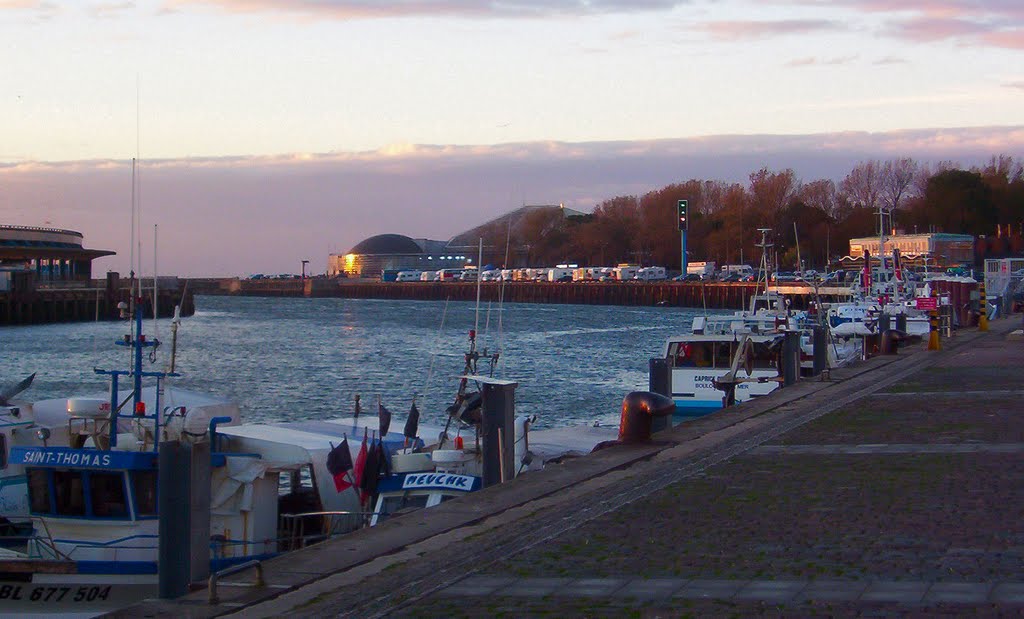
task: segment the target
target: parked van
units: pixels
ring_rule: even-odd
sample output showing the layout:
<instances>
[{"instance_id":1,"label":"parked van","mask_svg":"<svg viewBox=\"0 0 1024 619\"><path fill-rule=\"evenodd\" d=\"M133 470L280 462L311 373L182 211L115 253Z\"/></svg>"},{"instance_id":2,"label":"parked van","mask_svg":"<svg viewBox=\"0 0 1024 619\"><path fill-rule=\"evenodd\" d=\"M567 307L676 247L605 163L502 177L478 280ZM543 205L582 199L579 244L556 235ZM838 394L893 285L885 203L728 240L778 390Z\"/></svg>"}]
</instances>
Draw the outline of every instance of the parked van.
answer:
<instances>
[{"instance_id":1,"label":"parked van","mask_svg":"<svg viewBox=\"0 0 1024 619\"><path fill-rule=\"evenodd\" d=\"M628 265L619 265L613 269L613 274L615 280L624 281L634 280L640 267Z\"/></svg>"},{"instance_id":2,"label":"parked van","mask_svg":"<svg viewBox=\"0 0 1024 619\"><path fill-rule=\"evenodd\" d=\"M638 270L635 279L643 281L658 281L668 279L665 267L655 266L653 267L645 267Z\"/></svg>"},{"instance_id":3,"label":"parked van","mask_svg":"<svg viewBox=\"0 0 1024 619\"><path fill-rule=\"evenodd\" d=\"M751 266L744 264L734 264L732 265L723 265L721 269L721 274L723 278L734 274L742 277L753 276L755 272Z\"/></svg>"},{"instance_id":4,"label":"parked van","mask_svg":"<svg viewBox=\"0 0 1024 619\"><path fill-rule=\"evenodd\" d=\"M447 282L459 280L463 273L463 269L442 269L437 272L437 281Z\"/></svg>"},{"instance_id":5,"label":"parked van","mask_svg":"<svg viewBox=\"0 0 1024 619\"><path fill-rule=\"evenodd\" d=\"M716 272L716 262L711 261L709 262L689 262L687 265L687 274L694 274L699 275L701 279L708 279L714 276Z\"/></svg>"},{"instance_id":6,"label":"parked van","mask_svg":"<svg viewBox=\"0 0 1024 619\"><path fill-rule=\"evenodd\" d=\"M547 281L554 282L567 281L571 281L572 277L573 269L567 268L556 268L547 269Z\"/></svg>"},{"instance_id":7,"label":"parked van","mask_svg":"<svg viewBox=\"0 0 1024 619\"><path fill-rule=\"evenodd\" d=\"M437 281L439 280L439 272L435 271L425 271L421 273L420 280L428 282Z\"/></svg>"},{"instance_id":8,"label":"parked van","mask_svg":"<svg viewBox=\"0 0 1024 619\"><path fill-rule=\"evenodd\" d=\"M397 274L396 281L401 282L421 281L422 275L421 271L415 270L417 271L401 271Z\"/></svg>"}]
</instances>

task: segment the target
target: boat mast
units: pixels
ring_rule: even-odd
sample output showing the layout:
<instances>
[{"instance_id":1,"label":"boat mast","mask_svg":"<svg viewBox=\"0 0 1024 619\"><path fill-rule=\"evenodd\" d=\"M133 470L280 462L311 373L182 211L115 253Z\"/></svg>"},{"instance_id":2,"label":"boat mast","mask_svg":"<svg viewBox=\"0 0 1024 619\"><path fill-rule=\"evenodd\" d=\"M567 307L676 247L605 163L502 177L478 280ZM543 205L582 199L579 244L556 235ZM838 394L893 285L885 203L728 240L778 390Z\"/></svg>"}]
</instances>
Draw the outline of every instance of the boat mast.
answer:
<instances>
[{"instance_id":1,"label":"boat mast","mask_svg":"<svg viewBox=\"0 0 1024 619\"><path fill-rule=\"evenodd\" d=\"M761 263L759 268L760 272L758 278L755 290L755 297L760 287L762 272L764 277L765 293L767 295L769 291L768 289L770 280L769 277L769 251L774 245L768 241L768 233L772 230L769 228L759 228L758 230L762 236L761 242L756 245L762 249Z\"/></svg>"}]
</instances>

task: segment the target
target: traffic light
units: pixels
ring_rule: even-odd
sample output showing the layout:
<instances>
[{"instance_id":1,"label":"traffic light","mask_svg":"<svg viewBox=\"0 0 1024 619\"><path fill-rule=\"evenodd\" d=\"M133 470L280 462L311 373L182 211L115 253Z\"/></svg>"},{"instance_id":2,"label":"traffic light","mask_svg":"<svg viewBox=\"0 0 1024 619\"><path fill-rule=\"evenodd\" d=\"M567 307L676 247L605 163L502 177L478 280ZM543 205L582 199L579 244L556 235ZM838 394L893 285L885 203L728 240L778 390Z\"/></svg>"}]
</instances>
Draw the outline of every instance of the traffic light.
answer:
<instances>
[{"instance_id":1,"label":"traffic light","mask_svg":"<svg viewBox=\"0 0 1024 619\"><path fill-rule=\"evenodd\" d=\"M678 200L678 229L681 231L687 231L688 227L688 200Z\"/></svg>"}]
</instances>

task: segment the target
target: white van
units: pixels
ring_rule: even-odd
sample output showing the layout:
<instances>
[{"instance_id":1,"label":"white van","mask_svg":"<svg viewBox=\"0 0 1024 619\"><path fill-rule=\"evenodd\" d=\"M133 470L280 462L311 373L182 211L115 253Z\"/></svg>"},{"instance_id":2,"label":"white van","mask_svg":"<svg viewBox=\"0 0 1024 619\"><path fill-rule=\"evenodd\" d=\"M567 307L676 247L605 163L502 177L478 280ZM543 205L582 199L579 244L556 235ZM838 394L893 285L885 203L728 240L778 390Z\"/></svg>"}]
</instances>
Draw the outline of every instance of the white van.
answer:
<instances>
[{"instance_id":1,"label":"white van","mask_svg":"<svg viewBox=\"0 0 1024 619\"><path fill-rule=\"evenodd\" d=\"M636 277L637 280L646 281L658 281L667 279L667 273L664 267L655 266L653 267L645 267L638 270Z\"/></svg>"},{"instance_id":2,"label":"white van","mask_svg":"<svg viewBox=\"0 0 1024 619\"><path fill-rule=\"evenodd\" d=\"M640 267L625 265L621 265L613 269L613 274L615 280L624 281L634 280Z\"/></svg>"},{"instance_id":3,"label":"white van","mask_svg":"<svg viewBox=\"0 0 1024 619\"><path fill-rule=\"evenodd\" d=\"M401 271L397 274L396 279L397 282L402 282L421 281L422 275L421 271Z\"/></svg>"}]
</instances>

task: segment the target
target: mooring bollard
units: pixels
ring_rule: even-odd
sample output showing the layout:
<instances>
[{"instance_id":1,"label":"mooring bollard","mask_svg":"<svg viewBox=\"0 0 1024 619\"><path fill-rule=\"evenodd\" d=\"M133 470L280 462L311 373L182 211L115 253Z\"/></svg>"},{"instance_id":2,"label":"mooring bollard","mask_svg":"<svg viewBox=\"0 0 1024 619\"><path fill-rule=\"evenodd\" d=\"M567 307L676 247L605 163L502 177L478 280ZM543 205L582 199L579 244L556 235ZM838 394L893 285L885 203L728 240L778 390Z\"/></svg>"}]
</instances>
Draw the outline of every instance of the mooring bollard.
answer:
<instances>
[{"instance_id":1,"label":"mooring bollard","mask_svg":"<svg viewBox=\"0 0 1024 619\"><path fill-rule=\"evenodd\" d=\"M939 325L938 310L929 310L929 338L927 350L932 351L937 351L941 350L941 344L939 334Z\"/></svg>"},{"instance_id":2,"label":"mooring bollard","mask_svg":"<svg viewBox=\"0 0 1024 619\"><path fill-rule=\"evenodd\" d=\"M986 332L989 330L988 319L988 313L985 283L983 278L979 286L979 291L980 295L979 302L979 308L980 310L978 327L980 332Z\"/></svg>"},{"instance_id":3,"label":"mooring bollard","mask_svg":"<svg viewBox=\"0 0 1024 619\"><path fill-rule=\"evenodd\" d=\"M650 440L654 418L669 416L675 412L676 405L673 399L659 394L648 392L631 392L623 399L618 440L619 443L629 443L646 442Z\"/></svg>"},{"instance_id":4,"label":"mooring bollard","mask_svg":"<svg viewBox=\"0 0 1024 619\"><path fill-rule=\"evenodd\" d=\"M897 330L890 329L883 332L880 336L880 346L879 353L882 355L894 355L898 354L899 343L904 339L905 334Z\"/></svg>"}]
</instances>

